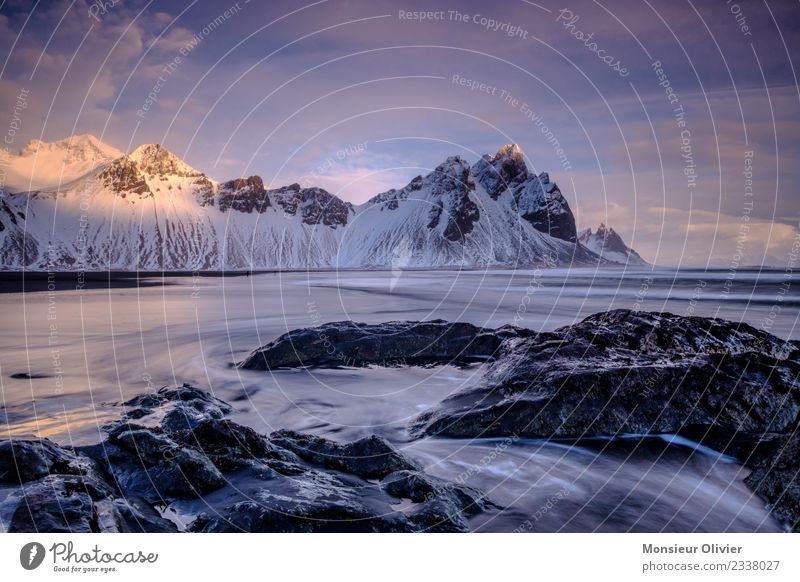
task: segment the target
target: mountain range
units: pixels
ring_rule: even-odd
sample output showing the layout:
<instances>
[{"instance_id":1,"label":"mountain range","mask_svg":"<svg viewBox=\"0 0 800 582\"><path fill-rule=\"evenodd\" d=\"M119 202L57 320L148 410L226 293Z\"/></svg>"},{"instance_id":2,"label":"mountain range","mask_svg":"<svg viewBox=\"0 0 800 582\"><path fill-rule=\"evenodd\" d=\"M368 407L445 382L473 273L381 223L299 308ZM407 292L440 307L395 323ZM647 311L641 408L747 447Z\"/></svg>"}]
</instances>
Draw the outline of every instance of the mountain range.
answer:
<instances>
[{"instance_id":1,"label":"mountain range","mask_svg":"<svg viewBox=\"0 0 800 582\"><path fill-rule=\"evenodd\" d=\"M595 232L590 228L585 229L578 234L578 241L589 249L605 259L618 263L642 266L649 264L634 250L626 245L620 235L612 228L608 227L602 222Z\"/></svg>"},{"instance_id":2,"label":"mountain range","mask_svg":"<svg viewBox=\"0 0 800 582\"><path fill-rule=\"evenodd\" d=\"M417 176L404 187L380 193L357 207L322 189L294 184L269 190L258 175L218 183L158 144L143 145L126 155L92 136L77 136L56 142L33 141L16 156L7 154L3 160L7 189L0 193L0 264L4 270L254 270L265 269L607 265L645 262L611 230L577 232L574 216L565 198L547 173L530 173L519 146L509 145L471 165L460 156L449 157L426 176Z\"/></svg>"}]
</instances>

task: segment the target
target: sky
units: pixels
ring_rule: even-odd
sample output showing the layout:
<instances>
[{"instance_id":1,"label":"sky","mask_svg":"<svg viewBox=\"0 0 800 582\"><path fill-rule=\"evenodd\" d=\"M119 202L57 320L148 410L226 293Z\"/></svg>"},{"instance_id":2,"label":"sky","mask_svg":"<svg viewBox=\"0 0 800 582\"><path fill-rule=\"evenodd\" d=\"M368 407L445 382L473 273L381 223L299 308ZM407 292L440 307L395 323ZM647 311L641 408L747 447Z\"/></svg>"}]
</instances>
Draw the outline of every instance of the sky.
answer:
<instances>
[{"instance_id":1,"label":"sky","mask_svg":"<svg viewBox=\"0 0 800 582\"><path fill-rule=\"evenodd\" d=\"M7 125L4 146L14 151L32 139L53 140L87 132L127 152L144 143L160 143L218 181L257 174L273 187L294 183L320 186L355 204L432 170L448 156L458 154L472 162L508 143L519 143L533 171L547 171L568 199L581 229L607 223L648 260L660 265L734 268L765 264L788 268L797 259L800 198L800 97L797 81L800 46L800 5L797 1L655 0L550 1L502 0L496 2L351 0L281 1L0 0L0 131Z\"/></svg>"}]
</instances>

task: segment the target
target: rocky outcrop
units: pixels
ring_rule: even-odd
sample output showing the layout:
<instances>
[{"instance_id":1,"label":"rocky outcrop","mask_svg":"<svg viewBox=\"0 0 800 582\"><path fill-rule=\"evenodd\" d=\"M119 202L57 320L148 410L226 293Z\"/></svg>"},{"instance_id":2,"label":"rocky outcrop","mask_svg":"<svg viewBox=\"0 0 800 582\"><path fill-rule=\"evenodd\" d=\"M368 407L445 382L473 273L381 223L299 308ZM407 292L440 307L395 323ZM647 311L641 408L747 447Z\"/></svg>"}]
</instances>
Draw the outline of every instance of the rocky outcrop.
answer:
<instances>
[{"instance_id":1,"label":"rocky outcrop","mask_svg":"<svg viewBox=\"0 0 800 582\"><path fill-rule=\"evenodd\" d=\"M471 196L475 187L469 164L459 156L450 156L423 180L422 187L428 187L434 206L429 211L429 221L427 226L430 231L438 228L444 238L452 242L462 241L473 229L475 224L480 218L480 212L477 205Z\"/></svg>"},{"instance_id":2,"label":"rocky outcrop","mask_svg":"<svg viewBox=\"0 0 800 582\"><path fill-rule=\"evenodd\" d=\"M177 156L164 147L159 144L145 144L137 148L125 157L136 165L140 171L152 176L161 176L194 177L194 178L205 177L202 173L187 164Z\"/></svg>"},{"instance_id":3,"label":"rocky outcrop","mask_svg":"<svg viewBox=\"0 0 800 582\"><path fill-rule=\"evenodd\" d=\"M507 190L517 187L529 178L528 170L521 149L515 143L503 147L494 156L484 155L471 169L476 181L480 183L488 194L495 200Z\"/></svg>"},{"instance_id":4,"label":"rocky outcrop","mask_svg":"<svg viewBox=\"0 0 800 582\"><path fill-rule=\"evenodd\" d=\"M557 185L550 181L549 174L543 172L538 176L532 176L518 186L513 191L513 196L518 211L521 217L531 223L536 229L553 237L575 243L577 239L577 231L574 216L567 202Z\"/></svg>"},{"instance_id":5,"label":"rocky outcrop","mask_svg":"<svg viewBox=\"0 0 800 582\"><path fill-rule=\"evenodd\" d=\"M416 192L421 191L424 181L423 176L419 175L414 178L403 188L399 190L393 188L377 195L368 201L368 204L374 205L382 212L385 210L397 210L401 202L410 198Z\"/></svg>"},{"instance_id":6,"label":"rocky outcrop","mask_svg":"<svg viewBox=\"0 0 800 582\"><path fill-rule=\"evenodd\" d=\"M491 359L503 340L527 332L507 326L496 330L482 328L466 323L452 323L441 320L425 322L393 322L371 325L349 321L328 323L318 327L294 330L259 348L250 354L239 366L245 369L262 370L308 366L331 367L348 367L453 364L459 365Z\"/></svg>"},{"instance_id":7,"label":"rocky outcrop","mask_svg":"<svg viewBox=\"0 0 800 582\"><path fill-rule=\"evenodd\" d=\"M495 507L475 490L429 476L385 440L374 435L351 443L338 443L314 436L281 430L267 437L223 417L231 410L228 404L188 384L136 397L122 404L122 417L105 428L109 437L95 445L67 449L45 439L23 439L0 441L0 486L19 488L0 503L0 515L11 515L10 523L1 525L15 532L176 532L176 526L165 517L175 505L189 520L186 530L199 532L392 531L466 531L467 517Z\"/></svg>"},{"instance_id":8,"label":"rocky outcrop","mask_svg":"<svg viewBox=\"0 0 800 582\"><path fill-rule=\"evenodd\" d=\"M768 503L775 516L797 531L800 520L800 461L798 431L800 415L800 346L742 323L669 314L616 310L590 316L580 323L541 333L509 327L494 330L444 322L395 322L369 326L345 321L291 332L252 353L241 366L256 369L304 366L424 365L488 360L481 378L417 417L409 428L413 436L441 436L455 438L514 437L576 439L599 436L612 437L628 434L680 434L734 457L754 470L745 482ZM394 466L391 481L384 484L387 492L403 484L410 499L419 499L430 486L406 473L415 469ZM320 463L337 451L312 439L304 444L295 439L288 448Z\"/></svg>"},{"instance_id":9,"label":"rocky outcrop","mask_svg":"<svg viewBox=\"0 0 800 582\"><path fill-rule=\"evenodd\" d=\"M786 524L794 532L800 533L800 436L796 427L791 434L781 436L771 443L766 452L757 451L747 459L747 464L753 468L752 473L745 479L745 483L757 494L767 502L770 510L775 517Z\"/></svg>"},{"instance_id":10,"label":"rocky outcrop","mask_svg":"<svg viewBox=\"0 0 800 582\"><path fill-rule=\"evenodd\" d=\"M100 173L98 177L105 187L109 190L124 198L131 194L137 194L140 198L154 196L143 175L140 171L136 163L126 157L123 157L110 164Z\"/></svg>"},{"instance_id":11,"label":"rocky outcrop","mask_svg":"<svg viewBox=\"0 0 800 582\"><path fill-rule=\"evenodd\" d=\"M704 427L731 432L785 432L791 429L800 411L800 367L794 345L746 325L711 319L618 310L591 316L580 323L551 332L507 340L478 384L455 394L417 418L412 427L413 433L459 437L511 435L540 438L659 433L679 433Z\"/></svg>"},{"instance_id":12,"label":"rocky outcrop","mask_svg":"<svg viewBox=\"0 0 800 582\"><path fill-rule=\"evenodd\" d=\"M241 178L229 181L221 185L218 197L218 207L224 213L229 209L247 213L257 212L263 214L270 205L269 199L262 180L259 176L253 176L246 178Z\"/></svg>"},{"instance_id":13,"label":"rocky outcrop","mask_svg":"<svg viewBox=\"0 0 800 582\"><path fill-rule=\"evenodd\" d=\"M161 518L155 510L137 495L124 496L108 482L103 472L90 457L59 446L46 439L30 438L0 441L0 484L15 486L16 490L0 506L12 516L6 527L9 532L87 533L92 532L163 532L176 531L172 523Z\"/></svg>"},{"instance_id":14,"label":"rocky outcrop","mask_svg":"<svg viewBox=\"0 0 800 582\"><path fill-rule=\"evenodd\" d=\"M320 188L301 188L299 184L293 184L289 186L268 191L270 196L286 215L293 216L300 214L303 224L312 225L322 225L334 228L346 225L350 216L353 212L352 205L343 201L337 197Z\"/></svg>"}]
</instances>

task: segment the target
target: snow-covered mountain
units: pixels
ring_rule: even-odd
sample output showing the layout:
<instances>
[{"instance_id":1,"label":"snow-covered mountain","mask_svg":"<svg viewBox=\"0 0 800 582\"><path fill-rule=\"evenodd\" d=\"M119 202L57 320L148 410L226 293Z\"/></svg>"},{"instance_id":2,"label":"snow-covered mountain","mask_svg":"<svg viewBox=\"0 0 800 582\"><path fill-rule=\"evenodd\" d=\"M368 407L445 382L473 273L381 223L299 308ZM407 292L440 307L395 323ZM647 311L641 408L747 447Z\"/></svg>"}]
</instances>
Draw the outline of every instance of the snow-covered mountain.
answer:
<instances>
[{"instance_id":1,"label":"snow-covered mountain","mask_svg":"<svg viewBox=\"0 0 800 582\"><path fill-rule=\"evenodd\" d=\"M32 140L16 155L0 149L0 169L4 175L2 182L6 190L13 192L25 191L58 186L72 181L83 176L98 166L108 163L122 156L124 153L90 135L79 135L52 142L45 142L38 140Z\"/></svg>"},{"instance_id":2,"label":"snow-covered mountain","mask_svg":"<svg viewBox=\"0 0 800 582\"><path fill-rule=\"evenodd\" d=\"M593 232L591 228L586 229L580 232L578 236L578 241L592 251L597 254L608 260L619 263L633 265L649 265L636 251L626 245L620 235L612 228L606 227L605 223L601 223L597 230Z\"/></svg>"},{"instance_id":3,"label":"snow-covered mountain","mask_svg":"<svg viewBox=\"0 0 800 582\"><path fill-rule=\"evenodd\" d=\"M493 156L485 156L472 166L459 156L450 157L427 176L418 176L403 188L382 193L356 207L321 189L292 185L269 190L258 175L217 183L161 146L150 144L100 164L76 179L22 193L0 195L0 263L5 270L233 270L278 268L385 267L584 265L608 262L577 241L574 217L565 199L547 174L531 175L516 144L504 147ZM99 152L112 152L100 143Z\"/></svg>"}]
</instances>

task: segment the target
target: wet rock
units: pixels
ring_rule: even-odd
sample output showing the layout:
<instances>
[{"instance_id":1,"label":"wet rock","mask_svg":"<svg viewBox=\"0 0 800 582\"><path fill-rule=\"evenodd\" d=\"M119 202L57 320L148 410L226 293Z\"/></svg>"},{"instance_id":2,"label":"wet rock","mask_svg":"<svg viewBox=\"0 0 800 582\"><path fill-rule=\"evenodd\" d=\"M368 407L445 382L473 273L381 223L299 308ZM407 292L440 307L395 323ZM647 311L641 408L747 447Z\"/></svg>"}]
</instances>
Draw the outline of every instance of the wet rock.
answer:
<instances>
[{"instance_id":1,"label":"wet rock","mask_svg":"<svg viewBox=\"0 0 800 582\"><path fill-rule=\"evenodd\" d=\"M468 526L463 513L455 503L450 498L436 497L413 509L409 514L409 519L415 526L414 531L421 531L441 533L455 533L468 531Z\"/></svg>"},{"instance_id":2,"label":"wet rock","mask_svg":"<svg viewBox=\"0 0 800 582\"><path fill-rule=\"evenodd\" d=\"M18 372L20 373L14 373L10 375L10 378L15 379L42 379L52 377L46 374L40 373Z\"/></svg>"},{"instance_id":3,"label":"wet rock","mask_svg":"<svg viewBox=\"0 0 800 582\"><path fill-rule=\"evenodd\" d=\"M538 438L639 433L678 433L705 428L733 432L785 432L793 425L800 412L800 362L789 357L794 346L748 325L710 319L618 310L590 317L578 324L534 336L507 339L478 384L460 391L418 417L412 425L412 433L458 437L503 436L513 435Z\"/></svg>"},{"instance_id":4,"label":"wet rock","mask_svg":"<svg viewBox=\"0 0 800 582\"><path fill-rule=\"evenodd\" d=\"M26 439L14 439L0 441L0 483L26 483L55 473L70 474L79 474L85 470L80 460L72 453L45 439L30 438Z\"/></svg>"},{"instance_id":5,"label":"wet rock","mask_svg":"<svg viewBox=\"0 0 800 582\"><path fill-rule=\"evenodd\" d=\"M175 433L174 438L186 446L194 446L210 459L222 471L231 471L245 468L268 459L277 462L272 464L280 470L292 471L291 467L281 467L280 462L291 464L300 462L298 457L289 451L276 446L265 437L252 429L227 420L209 419L199 424L193 429Z\"/></svg>"},{"instance_id":6,"label":"wet rock","mask_svg":"<svg viewBox=\"0 0 800 582\"><path fill-rule=\"evenodd\" d=\"M122 404L126 409L123 421L144 419L148 417L158 420L162 428L168 432L193 429L201 423L210 419L221 419L232 410L230 405L206 392L187 384L175 388L165 387L157 392L138 396Z\"/></svg>"},{"instance_id":7,"label":"wet rock","mask_svg":"<svg viewBox=\"0 0 800 582\"><path fill-rule=\"evenodd\" d=\"M269 496L261 503L253 501L243 501L233 506L220 517L210 517L206 514L199 517L190 525L189 530L194 532L217 533L246 532L269 533L321 532L335 533L400 532L412 531L404 520L387 508L385 516L375 515L357 501L350 499L331 499L329 494L329 499L324 503L317 503L299 498L292 499L292 504L287 506L279 499L280 507L274 507Z\"/></svg>"},{"instance_id":8,"label":"wet rock","mask_svg":"<svg viewBox=\"0 0 800 582\"><path fill-rule=\"evenodd\" d=\"M81 474L59 474L60 470L71 470L68 466L54 464L51 468L52 473L34 480L28 480L19 484L19 491L11 495L4 503L14 505L7 531L12 532L87 533L92 532L164 532L175 531L174 525L159 516L151 507L134 497L127 499L120 498L117 491L105 478L91 460L50 443L51 447L58 450L58 456L70 458L81 467Z\"/></svg>"},{"instance_id":9,"label":"wet rock","mask_svg":"<svg viewBox=\"0 0 800 582\"><path fill-rule=\"evenodd\" d=\"M385 491L380 485L350 474L305 467L299 475L287 476L275 473L253 485L252 481L245 479L237 484L236 500L217 510L216 514L203 513L190 525L189 530L199 532L370 532L464 531L468 529L466 519L474 509L445 494L428 498L399 510L395 507L403 504L402 499ZM242 483L251 483L251 488L243 487Z\"/></svg>"},{"instance_id":10,"label":"wet rock","mask_svg":"<svg viewBox=\"0 0 800 582\"><path fill-rule=\"evenodd\" d=\"M458 365L491 359L504 339L517 336L525 331L506 326L497 330L481 328L467 323L450 323L439 319L427 322L393 322L371 325L349 321L329 323L318 327L294 330L253 352L239 365L243 369L266 370L283 367L319 366L326 367L349 366L353 367L449 364Z\"/></svg>"},{"instance_id":11,"label":"wet rock","mask_svg":"<svg viewBox=\"0 0 800 582\"><path fill-rule=\"evenodd\" d=\"M417 503L421 503L439 498L447 502L450 506L459 508L458 513L469 515L476 514L496 506L485 498L483 494L475 489L431 476L420 471L400 470L387 475L381 482L381 486L386 492L395 497L409 499Z\"/></svg>"},{"instance_id":12,"label":"wet rock","mask_svg":"<svg viewBox=\"0 0 800 582\"><path fill-rule=\"evenodd\" d=\"M369 436L350 443L342 444L312 435L302 434L287 430L273 432L270 436L272 443L291 451L301 458L323 466L367 478L381 478L394 471L420 469L405 457L384 439L375 435Z\"/></svg>"},{"instance_id":13,"label":"wet rock","mask_svg":"<svg viewBox=\"0 0 800 582\"><path fill-rule=\"evenodd\" d=\"M140 495L153 504L168 499L192 498L217 489L225 484L225 478L210 459L198 450L180 445L166 435L149 428L135 428L131 430L119 430L111 434L104 446L92 448L91 453L99 465L107 466L122 491L127 494Z\"/></svg>"},{"instance_id":14,"label":"wet rock","mask_svg":"<svg viewBox=\"0 0 800 582\"><path fill-rule=\"evenodd\" d=\"M794 430L793 433L784 436L774 443L770 454L754 455L747 464L753 468L752 473L745 479L745 483L757 494L766 501L770 510L775 517L783 522L793 532L800 533L800 437Z\"/></svg>"},{"instance_id":15,"label":"wet rock","mask_svg":"<svg viewBox=\"0 0 800 582\"><path fill-rule=\"evenodd\" d=\"M194 518L188 530L214 532L243 531L267 532L322 531L466 531L468 517L492 507L478 492L425 475L415 464L381 437L371 436L347 444L289 431L278 431L267 437L221 416L231 409L227 404L188 384L136 397L124 403L125 417L107 427L107 438L101 443L70 450L40 438L1 444L0 466L7 466L13 452L32 460L18 495L11 495L13 507L0 510L13 516L8 527L13 531L87 532L110 531L175 531L175 526L159 514L155 508L179 508L180 516ZM165 421L174 410L191 411L199 416L189 425Z\"/></svg>"},{"instance_id":16,"label":"wet rock","mask_svg":"<svg viewBox=\"0 0 800 582\"><path fill-rule=\"evenodd\" d=\"M92 497L88 491L75 487L73 483L66 482L63 476L53 475L42 479L26 486L23 500L18 506L12 517L9 532L14 533L22 532L75 533L89 533L99 531L97 524Z\"/></svg>"}]
</instances>

